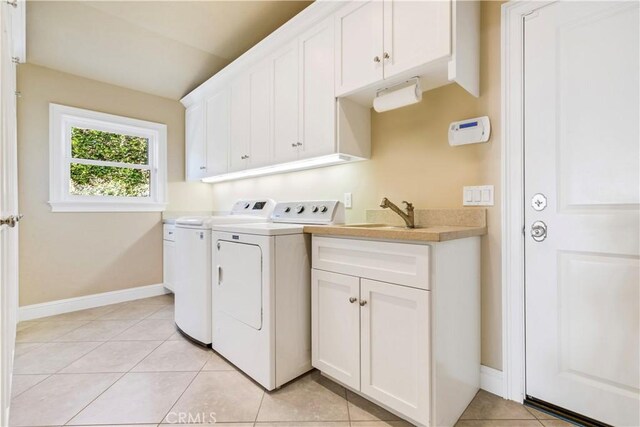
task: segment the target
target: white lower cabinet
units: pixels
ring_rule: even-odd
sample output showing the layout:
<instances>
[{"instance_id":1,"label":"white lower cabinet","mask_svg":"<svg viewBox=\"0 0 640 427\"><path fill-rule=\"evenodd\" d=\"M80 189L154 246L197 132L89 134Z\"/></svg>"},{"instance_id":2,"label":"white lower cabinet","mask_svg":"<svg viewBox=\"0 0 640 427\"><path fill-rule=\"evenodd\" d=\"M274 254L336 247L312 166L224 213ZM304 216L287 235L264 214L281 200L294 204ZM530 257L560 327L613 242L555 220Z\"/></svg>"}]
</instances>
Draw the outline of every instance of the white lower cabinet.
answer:
<instances>
[{"instance_id":1,"label":"white lower cabinet","mask_svg":"<svg viewBox=\"0 0 640 427\"><path fill-rule=\"evenodd\" d=\"M313 366L340 382L368 396L389 407L406 414L416 420L427 422L429 406L429 291L421 290L314 269L312 275L312 360Z\"/></svg>"},{"instance_id":2,"label":"white lower cabinet","mask_svg":"<svg viewBox=\"0 0 640 427\"><path fill-rule=\"evenodd\" d=\"M427 244L366 240L335 237L314 236L312 244L312 365L328 377L407 420L421 426L453 426L479 389L480 359L480 238L471 238Z\"/></svg>"},{"instance_id":3,"label":"white lower cabinet","mask_svg":"<svg viewBox=\"0 0 640 427\"><path fill-rule=\"evenodd\" d=\"M312 360L313 366L352 388L359 388L360 382L360 320L359 301L360 289L359 278L315 269L312 272Z\"/></svg>"},{"instance_id":4,"label":"white lower cabinet","mask_svg":"<svg viewBox=\"0 0 640 427\"><path fill-rule=\"evenodd\" d=\"M163 228L163 283L166 288L175 293L176 264L175 235L175 226L171 225L164 225Z\"/></svg>"},{"instance_id":5,"label":"white lower cabinet","mask_svg":"<svg viewBox=\"0 0 640 427\"><path fill-rule=\"evenodd\" d=\"M364 279L360 279L360 316L361 320L360 341L361 370L360 391L382 403L422 423L428 423L429 417L430 384L429 351L429 291Z\"/></svg>"}]
</instances>

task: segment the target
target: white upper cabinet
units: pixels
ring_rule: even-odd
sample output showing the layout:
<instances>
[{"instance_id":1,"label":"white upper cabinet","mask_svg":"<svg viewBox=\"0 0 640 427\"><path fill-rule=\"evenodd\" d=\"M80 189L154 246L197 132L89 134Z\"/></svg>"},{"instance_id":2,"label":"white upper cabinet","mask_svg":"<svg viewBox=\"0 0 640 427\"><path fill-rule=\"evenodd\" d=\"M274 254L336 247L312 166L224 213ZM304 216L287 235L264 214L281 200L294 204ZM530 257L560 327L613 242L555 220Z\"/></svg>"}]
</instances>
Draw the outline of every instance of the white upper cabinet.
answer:
<instances>
[{"instance_id":1,"label":"white upper cabinet","mask_svg":"<svg viewBox=\"0 0 640 427\"><path fill-rule=\"evenodd\" d=\"M300 144L299 158L307 158L334 153L336 149L336 102L334 92L334 19L328 18L299 37L300 71Z\"/></svg>"},{"instance_id":2,"label":"white upper cabinet","mask_svg":"<svg viewBox=\"0 0 640 427\"><path fill-rule=\"evenodd\" d=\"M202 101L192 105L186 109L185 118L186 164L186 180L197 180L202 178L207 175L205 131L205 109L204 102Z\"/></svg>"},{"instance_id":3,"label":"white upper cabinet","mask_svg":"<svg viewBox=\"0 0 640 427\"><path fill-rule=\"evenodd\" d=\"M424 1L384 0L384 25L384 37L382 57L383 58L384 78L389 78L416 67L450 55L451 51L450 31L451 25L451 3L447 1Z\"/></svg>"},{"instance_id":4,"label":"white upper cabinet","mask_svg":"<svg viewBox=\"0 0 640 427\"><path fill-rule=\"evenodd\" d=\"M206 147L207 163L206 168L207 176L222 174L228 172L228 155L230 136L230 90L223 90L206 100Z\"/></svg>"},{"instance_id":5,"label":"white upper cabinet","mask_svg":"<svg viewBox=\"0 0 640 427\"><path fill-rule=\"evenodd\" d=\"M272 122L273 132L274 162L285 162L297 159L300 144L299 131L299 65L298 44L295 40L284 47L272 57L273 77L273 93L272 106L273 118Z\"/></svg>"},{"instance_id":6,"label":"white upper cabinet","mask_svg":"<svg viewBox=\"0 0 640 427\"><path fill-rule=\"evenodd\" d=\"M271 143L272 139L271 128L271 72L270 61L263 61L249 73L250 109L250 118L249 125L250 131L248 161L248 167L257 167L269 164L271 160Z\"/></svg>"},{"instance_id":7,"label":"white upper cabinet","mask_svg":"<svg viewBox=\"0 0 640 427\"><path fill-rule=\"evenodd\" d=\"M336 68L336 97L347 96L364 105L370 105L377 92L401 83L413 77L419 77L424 91L432 89L455 81L474 96L479 96L479 34L480 10L478 1L455 1L445 0L423 1L397 0L352 1L335 13L336 31L335 46Z\"/></svg>"},{"instance_id":8,"label":"white upper cabinet","mask_svg":"<svg viewBox=\"0 0 640 427\"><path fill-rule=\"evenodd\" d=\"M230 104L230 137L229 158L228 163L230 172L246 169L248 163L251 131L249 126L251 109L250 88L250 80L245 74L231 83Z\"/></svg>"},{"instance_id":9,"label":"white upper cabinet","mask_svg":"<svg viewBox=\"0 0 640 427\"><path fill-rule=\"evenodd\" d=\"M336 27L335 48L335 55L337 59L336 68L336 95L341 95L376 82L383 78L383 43L384 39L383 26L383 2L379 0L353 1L336 13L335 18Z\"/></svg>"}]
</instances>

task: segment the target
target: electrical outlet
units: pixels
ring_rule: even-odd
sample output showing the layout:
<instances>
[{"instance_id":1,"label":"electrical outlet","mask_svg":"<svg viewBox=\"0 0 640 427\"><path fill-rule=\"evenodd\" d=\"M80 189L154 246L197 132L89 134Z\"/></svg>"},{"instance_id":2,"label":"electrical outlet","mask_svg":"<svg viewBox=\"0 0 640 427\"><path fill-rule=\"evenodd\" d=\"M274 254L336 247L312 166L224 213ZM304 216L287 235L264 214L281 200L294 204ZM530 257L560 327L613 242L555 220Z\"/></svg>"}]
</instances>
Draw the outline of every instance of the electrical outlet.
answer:
<instances>
[{"instance_id":1,"label":"electrical outlet","mask_svg":"<svg viewBox=\"0 0 640 427\"><path fill-rule=\"evenodd\" d=\"M344 193L344 204L346 209L351 209L352 207L352 193Z\"/></svg>"},{"instance_id":2,"label":"electrical outlet","mask_svg":"<svg viewBox=\"0 0 640 427\"><path fill-rule=\"evenodd\" d=\"M486 185L484 186L467 186L463 187L463 206L494 206L494 185Z\"/></svg>"}]
</instances>

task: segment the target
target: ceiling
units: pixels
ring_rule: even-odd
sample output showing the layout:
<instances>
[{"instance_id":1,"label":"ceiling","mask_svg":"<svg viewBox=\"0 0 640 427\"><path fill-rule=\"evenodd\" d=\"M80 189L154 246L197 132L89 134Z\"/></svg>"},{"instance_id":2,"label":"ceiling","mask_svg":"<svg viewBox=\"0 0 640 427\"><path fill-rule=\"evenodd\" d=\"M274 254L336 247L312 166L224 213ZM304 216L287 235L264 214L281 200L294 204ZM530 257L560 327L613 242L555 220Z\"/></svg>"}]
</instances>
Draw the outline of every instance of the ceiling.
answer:
<instances>
[{"instance_id":1,"label":"ceiling","mask_svg":"<svg viewBox=\"0 0 640 427\"><path fill-rule=\"evenodd\" d=\"M310 1L173 1L27 1L27 62L136 90L178 100L309 5Z\"/></svg>"}]
</instances>

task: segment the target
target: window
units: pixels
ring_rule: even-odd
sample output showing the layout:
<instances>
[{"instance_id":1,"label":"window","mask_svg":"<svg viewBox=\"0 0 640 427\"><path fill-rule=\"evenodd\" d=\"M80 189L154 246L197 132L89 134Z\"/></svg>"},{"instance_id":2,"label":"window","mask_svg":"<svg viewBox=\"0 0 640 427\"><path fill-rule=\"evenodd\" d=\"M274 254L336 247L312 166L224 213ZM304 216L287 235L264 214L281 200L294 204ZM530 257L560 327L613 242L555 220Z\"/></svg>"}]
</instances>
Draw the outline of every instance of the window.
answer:
<instances>
[{"instance_id":1,"label":"window","mask_svg":"<svg viewBox=\"0 0 640 427\"><path fill-rule=\"evenodd\" d=\"M63 212L76 211L162 211L166 205L166 125L54 104L50 104L50 204L53 211Z\"/></svg>"}]
</instances>

